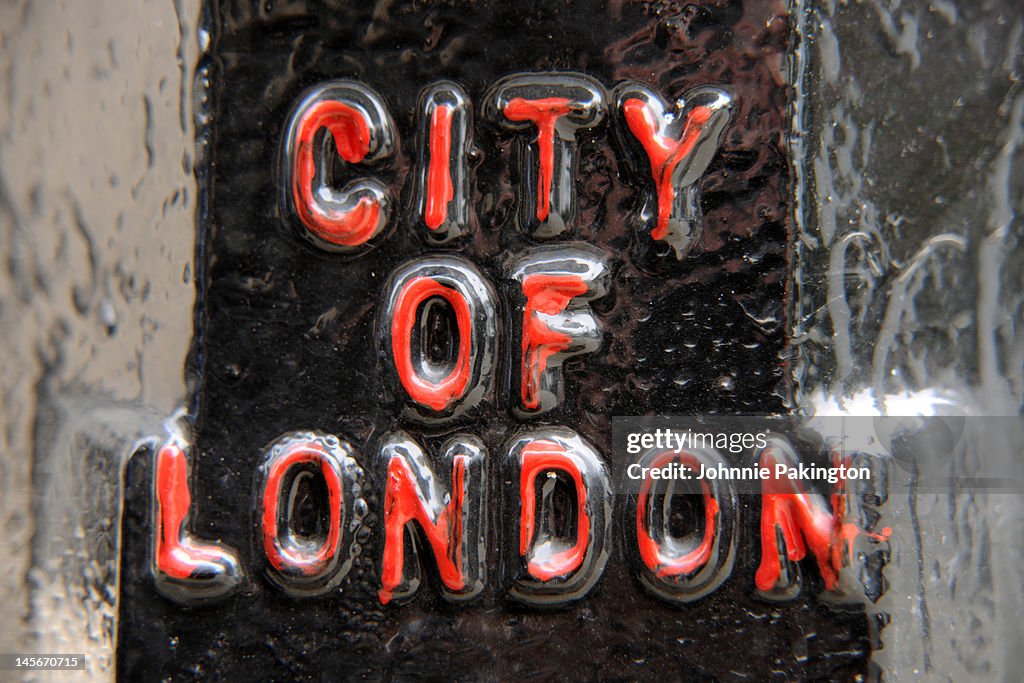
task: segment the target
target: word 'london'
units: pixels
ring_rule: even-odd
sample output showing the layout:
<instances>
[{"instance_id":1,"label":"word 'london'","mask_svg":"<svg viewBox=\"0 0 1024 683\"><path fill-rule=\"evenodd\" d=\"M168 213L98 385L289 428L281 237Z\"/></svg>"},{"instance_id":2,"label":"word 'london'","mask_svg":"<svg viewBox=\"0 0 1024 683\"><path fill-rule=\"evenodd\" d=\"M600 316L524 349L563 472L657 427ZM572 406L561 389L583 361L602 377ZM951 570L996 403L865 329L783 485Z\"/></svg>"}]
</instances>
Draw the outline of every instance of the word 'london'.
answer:
<instances>
[{"instance_id":1,"label":"word 'london'","mask_svg":"<svg viewBox=\"0 0 1024 683\"><path fill-rule=\"evenodd\" d=\"M489 90L481 110L484 117L517 137L521 152L518 227L538 241L567 232L575 218L576 132L597 126L608 116L624 147L633 148L653 191L640 215L641 233L683 257L699 234L697 183L715 154L731 114L732 98L720 88L699 86L671 105L647 85L625 82L608 94L598 81L578 73L530 73L505 77ZM386 284L373 337L391 391L404 400L404 420L434 426L472 417L495 388L498 324L495 288L472 263L452 255L432 255L399 266ZM518 538L500 564L512 598L528 604L549 605L580 599L596 585L611 552L612 487L605 462L583 438L564 426L522 430L509 441L499 473L502 508L518 519ZM292 111L281 146L279 187L282 214L319 248L356 254L384 232L397 203L395 190L372 174L396 155L398 136L384 100L367 85L333 80L306 92ZM457 434L433 458L406 432L385 435L374 462L385 475L378 596L382 604L411 598L421 583L420 549L429 546L443 595L453 601L468 601L482 593L486 573L488 493L485 446L473 435ZM256 482L253 538L266 578L291 595L318 595L337 589L359 555L367 533L364 472L351 443L331 434L293 431L266 449ZM524 419L550 412L562 398L561 364L569 357L599 350L603 332L588 303L608 292L610 271L604 252L581 243L537 246L509 263L507 274L516 321L511 368L515 416ZM689 603L715 590L732 572L739 524L737 494L728 481L701 482L701 492L686 494L650 477L630 501L629 540L637 545L636 570L645 588L669 602ZM761 558L755 581L758 593L767 599L791 599L799 592L799 561L811 550L827 589L835 589L856 527L845 520L848 494L842 481L830 501L786 479L766 479L761 500ZM151 569L161 594L182 603L219 599L237 589L244 572L234 548L198 540L188 529L191 503L186 439L175 430L155 454ZM451 242L471 230L472 107L467 94L456 84L442 81L423 90L418 110L418 166L414 224L434 243ZM716 449L654 450L640 454L640 466L653 469L676 462L699 470L726 464ZM294 499L313 479L325 494L318 498L322 523L312 535L296 529ZM458 334L450 359L435 359L423 337L430 315L445 315ZM682 536L670 521L675 495L700 496L694 528ZM773 436L757 453L760 467L798 462L788 443ZM569 532L553 518L555 482L569 490L575 508ZM358 172L358 166L370 174L338 187L336 171Z\"/></svg>"}]
</instances>

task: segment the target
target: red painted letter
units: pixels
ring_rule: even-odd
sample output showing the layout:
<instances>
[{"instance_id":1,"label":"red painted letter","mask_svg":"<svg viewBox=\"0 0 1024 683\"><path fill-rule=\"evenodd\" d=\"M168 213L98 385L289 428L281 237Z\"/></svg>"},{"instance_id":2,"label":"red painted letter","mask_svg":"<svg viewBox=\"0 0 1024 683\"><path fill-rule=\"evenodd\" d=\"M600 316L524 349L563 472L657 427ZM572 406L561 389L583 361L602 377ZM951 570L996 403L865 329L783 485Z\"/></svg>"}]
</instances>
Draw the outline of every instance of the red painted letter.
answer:
<instances>
[{"instance_id":1,"label":"red painted letter","mask_svg":"<svg viewBox=\"0 0 1024 683\"><path fill-rule=\"evenodd\" d=\"M266 555L268 577L288 592L309 595L324 593L338 584L347 572L344 539L348 537L344 504L358 486L354 480L355 463L349 444L334 436L311 433L287 434L270 446L261 469L258 499L261 512L258 527L259 542ZM317 520L309 529L299 530L295 518L297 504L305 499L312 503Z\"/></svg>"},{"instance_id":2,"label":"red painted letter","mask_svg":"<svg viewBox=\"0 0 1024 683\"><path fill-rule=\"evenodd\" d=\"M374 178L353 181L340 190L331 185L333 161L328 155L331 140L335 153L349 165L379 161L392 155L397 147L395 126L380 96L368 87L349 81L333 81L318 86L303 96L292 112L287 128L282 157L282 195L285 214L294 213L314 242L323 248L335 251L353 250L365 244L382 230L387 223L393 199L392 193L384 183Z\"/></svg>"},{"instance_id":3,"label":"red painted letter","mask_svg":"<svg viewBox=\"0 0 1024 683\"><path fill-rule=\"evenodd\" d=\"M535 144L524 147L525 167L520 170L524 187L521 193L519 218L522 229L540 239L553 237L570 228L575 215L576 149L576 131L581 128L593 128L603 120L606 107L606 97L603 87L595 80L581 73L522 74L505 77L494 86L485 101L484 110L488 118L511 130L535 132Z\"/></svg>"},{"instance_id":4,"label":"red painted letter","mask_svg":"<svg viewBox=\"0 0 1024 683\"><path fill-rule=\"evenodd\" d=\"M684 603L696 600L715 590L730 575L735 555L735 516L738 508L734 490L728 481L692 481L648 476L642 481L637 499L635 522L639 554L642 564L641 578L647 589L668 600ZM638 460L640 468L662 469L669 465L686 466L693 473L699 472L702 466L712 469L724 461L719 453L709 448L678 452L653 449ZM702 519L691 520L697 529L681 538L676 537L669 531L673 500L680 495L700 496Z\"/></svg>"},{"instance_id":5,"label":"red painted letter","mask_svg":"<svg viewBox=\"0 0 1024 683\"><path fill-rule=\"evenodd\" d=\"M384 605L395 599L408 599L415 593L420 583L420 564L416 556L408 561L405 556L405 535L421 533L433 552L446 597L451 600L466 600L475 597L483 588L485 553L483 536L486 492L483 468L486 450L476 438L458 435L447 443L441 462L451 468L450 490L443 491L422 450L408 435L399 432L386 437L381 456L387 468L383 513L385 537L379 598Z\"/></svg>"},{"instance_id":6,"label":"red painted letter","mask_svg":"<svg viewBox=\"0 0 1024 683\"><path fill-rule=\"evenodd\" d=\"M576 600L586 595L598 581L607 560L611 517L611 487L604 464L593 448L572 431L564 428L549 428L520 436L512 444L509 457L517 473L520 527L517 563L523 567L522 575L517 577L510 594L518 600L532 604L552 604ZM557 527L555 499L560 479L570 483L569 495L574 501L571 517L575 519L575 529L567 540ZM538 498L541 512L537 516Z\"/></svg>"},{"instance_id":7,"label":"red painted letter","mask_svg":"<svg viewBox=\"0 0 1024 683\"><path fill-rule=\"evenodd\" d=\"M815 559L827 590L834 590L839 586L841 569L846 564L848 548L861 530L847 519L847 496L844 482L840 482L829 504L821 494L808 492L801 480L777 473L777 466L795 467L800 462L788 442L775 437L759 455L759 466L769 468L771 476L763 481L761 521L761 561L755 577L756 587L762 596L776 601L795 598L800 589L797 562L805 558L809 548ZM886 540L890 532L886 527L880 535L866 533L876 540ZM781 534L787 561L783 564L782 549L777 542L777 534Z\"/></svg>"},{"instance_id":8,"label":"red painted letter","mask_svg":"<svg viewBox=\"0 0 1024 683\"><path fill-rule=\"evenodd\" d=\"M720 89L704 86L690 90L671 107L654 91L640 84L628 83L618 87L616 101L627 129L640 144L647 160L655 188L655 220L650 232L651 239L664 241L671 245L679 257L684 256L699 236L701 227L697 183L716 153L725 127L729 120L732 101L729 95ZM652 213L647 209L644 217Z\"/></svg>"},{"instance_id":9,"label":"red painted letter","mask_svg":"<svg viewBox=\"0 0 1024 683\"><path fill-rule=\"evenodd\" d=\"M235 551L222 545L197 543L186 528L191 504L188 466L183 439L172 437L157 452L155 461L154 484L154 528L152 558L152 571L159 591L172 600L185 604L214 599L228 595L239 585L241 572Z\"/></svg>"},{"instance_id":10,"label":"red painted letter","mask_svg":"<svg viewBox=\"0 0 1024 683\"><path fill-rule=\"evenodd\" d=\"M493 382L497 325L493 291L474 266L460 259L449 257L433 257L411 263L398 269L385 288L386 298L378 321L377 336L381 355L389 374L394 391L409 397L409 416L428 422L445 421L475 407L489 390Z\"/></svg>"},{"instance_id":11,"label":"red painted letter","mask_svg":"<svg viewBox=\"0 0 1024 683\"><path fill-rule=\"evenodd\" d=\"M560 367L567 358L597 350L600 346L602 334L598 321L591 313L588 302L604 295L606 291L607 269L602 252L579 246L567 247L544 247L535 249L513 265L511 277L520 284L523 297L520 354L518 366L520 403L519 410L526 415L549 411L561 402L563 394Z\"/></svg>"},{"instance_id":12,"label":"red painted letter","mask_svg":"<svg viewBox=\"0 0 1024 683\"><path fill-rule=\"evenodd\" d=\"M464 90L453 82L440 82L426 89L420 99L419 112L420 122L419 126L420 150L417 195L419 217L428 230L427 235L431 242L444 243L465 233L470 227L471 206L468 156L472 146L472 110L470 101Z\"/></svg>"}]
</instances>

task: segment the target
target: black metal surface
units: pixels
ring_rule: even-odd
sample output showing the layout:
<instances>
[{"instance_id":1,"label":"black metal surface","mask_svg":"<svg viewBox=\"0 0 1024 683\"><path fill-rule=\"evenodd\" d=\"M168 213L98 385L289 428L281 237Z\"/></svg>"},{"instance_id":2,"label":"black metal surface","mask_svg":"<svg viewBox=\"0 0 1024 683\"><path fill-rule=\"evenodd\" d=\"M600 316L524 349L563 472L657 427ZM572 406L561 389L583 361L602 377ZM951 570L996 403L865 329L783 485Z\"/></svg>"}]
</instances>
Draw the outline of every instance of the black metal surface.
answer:
<instances>
[{"instance_id":1,"label":"black metal surface","mask_svg":"<svg viewBox=\"0 0 1024 683\"><path fill-rule=\"evenodd\" d=\"M376 363L373 320L387 275L410 258L439 251L411 229L403 207L388 236L369 254L344 256L320 251L297 233L277 209L276 158L287 113L302 89L331 78L355 78L383 93L398 126L403 152L389 177L403 186L402 206L407 207L416 104L420 89L443 77L461 83L478 107L488 86L505 74L528 70L577 70L594 76L609 88L627 77L649 83L671 98L701 83L728 87L739 104L719 154L702 180L704 229L700 250L679 263L650 254L634 231L632 219L647 181L630 169L606 126L580 148L579 230L569 237L604 249L612 267L612 291L592 305L607 333L602 351L566 363L564 404L540 420L570 427L608 453L612 414L778 412L787 406L783 368L788 192L784 145L786 91L783 70L789 26L780 7L749 1L696 3L474 3L288 4L209 3L205 10L212 42L197 72L201 187L198 250L200 300L192 366L195 426L192 488L195 532L236 547L251 575L242 593L218 605L185 609L158 596L148 575L151 453L136 454L127 473L117 670L120 680L192 679L315 680L398 678L508 679L523 676L618 679L657 675L672 678L851 678L868 672L868 620L862 609L820 605L815 571L796 602L771 606L752 597L757 554L757 500L743 502L739 554L730 579L712 595L688 607L674 607L645 594L626 560L624 501L616 497L612 557L596 590L580 603L556 610L527 609L510 603L497 559L512 540L514 520L498 512L490 518L488 584L479 602L456 608L441 601L432 576L410 605L381 607L377 599L381 533L371 534L356 565L334 595L304 600L288 597L250 569L259 565L252 539L253 485L264 446L284 432L315 428L350 439L367 469L371 528L378 529L382 473L371 467L379 440L388 429L405 428L434 452L452 428L429 430L402 420ZM534 243L512 226L517 181L510 143L477 117L476 145L481 151L472 202L480 224L469 239L446 248L473 262L501 288L505 255L523 252ZM496 398L481 418L459 426L490 448L489 481L498 486L504 443L521 423L509 409L506 340Z\"/></svg>"}]
</instances>

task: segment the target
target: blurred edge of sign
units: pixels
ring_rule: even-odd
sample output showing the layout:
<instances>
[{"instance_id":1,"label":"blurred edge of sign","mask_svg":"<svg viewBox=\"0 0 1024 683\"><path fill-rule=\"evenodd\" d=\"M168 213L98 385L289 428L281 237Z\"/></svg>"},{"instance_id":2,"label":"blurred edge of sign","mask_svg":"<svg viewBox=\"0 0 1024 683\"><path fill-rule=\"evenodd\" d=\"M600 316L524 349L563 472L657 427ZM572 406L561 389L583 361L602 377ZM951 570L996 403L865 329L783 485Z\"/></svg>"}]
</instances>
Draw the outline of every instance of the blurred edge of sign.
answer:
<instances>
[{"instance_id":1,"label":"blurred edge of sign","mask_svg":"<svg viewBox=\"0 0 1024 683\"><path fill-rule=\"evenodd\" d=\"M195 156L192 111L192 71L199 58L200 0L127 4L113 0L67 4L14 0L0 4L0 199L0 393L0 547L6 566L0 581L0 652L85 652L87 680L108 680L113 677L117 608L122 471L138 437L160 433L162 420L180 404L187 391L183 369L193 331L196 184L192 167Z\"/></svg>"}]
</instances>

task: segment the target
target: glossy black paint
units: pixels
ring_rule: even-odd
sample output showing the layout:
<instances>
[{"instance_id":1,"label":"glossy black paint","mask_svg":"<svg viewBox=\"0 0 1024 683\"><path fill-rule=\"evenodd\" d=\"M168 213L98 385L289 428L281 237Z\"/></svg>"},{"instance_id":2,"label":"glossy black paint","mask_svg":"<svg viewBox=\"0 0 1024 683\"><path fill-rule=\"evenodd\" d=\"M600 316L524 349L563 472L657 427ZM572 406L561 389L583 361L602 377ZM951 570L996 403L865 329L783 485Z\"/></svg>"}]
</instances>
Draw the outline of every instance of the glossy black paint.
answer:
<instances>
[{"instance_id":1,"label":"glossy black paint","mask_svg":"<svg viewBox=\"0 0 1024 683\"><path fill-rule=\"evenodd\" d=\"M393 3L208 3L205 12L212 43L197 70L201 188L197 246L200 297L191 367L195 436L192 466L195 533L235 546L251 576L244 592L218 605L184 609L156 595L147 568L152 454L140 451L128 466L117 663L120 680L262 680L568 678L624 680L655 675L676 679L727 679L735 676L844 679L868 672L869 624L863 609L826 607L813 597L822 589L814 569L800 599L780 607L755 600L753 576L759 556L756 500L743 501L739 555L730 580L703 601L679 609L646 594L626 562L625 500L616 497L612 557L593 595L569 608L542 611L517 606L506 598L499 549L517 540L513 518L497 511L490 522L488 584L478 604L449 607L429 580L410 605L384 608L378 603L380 533L372 534L337 595L296 601L251 571L258 566L252 535L254 476L265 445L286 431L316 428L351 440L362 463L371 464L380 438L394 428L407 429L435 452L454 427L432 430L401 420L398 400L386 395L372 335L384 281L400 263L437 250L415 231L403 193L401 215L376 250L349 257L317 250L277 208L276 167L282 127L295 98L307 87L332 78L356 78L383 93L399 129L403 154L381 174L408 190L419 90L444 77L460 83L477 106L498 77L522 70L582 70L610 87L627 78L649 83L671 98L701 83L728 87L739 104L721 149L701 183L705 233L698 250L681 262L655 251L632 228L648 178L635 172L608 126L581 141L577 228L571 236L607 251L612 267L612 292L592 305L607 333L603 350L565 365L566 401L542 420L571 427L605 453L611 446L611 415L644 413L779 412L787 409L784 326L788 208L784 65L789 28L782 8L758 0L634 4L588 1L571 3L437 2ZM512 141L478 118L474 207L479 223L471 235L444 247L475 262L501 291L504 260L535 244L513 226L518 174ZM480 437L490 450L489 482L500 486L504 443L522 423L511 413L508 369L513 312L505 305L498 394L481 419L456 427ZM369 503L379 529L381 473L368 469Z\"/></svg>"}]
</instances>

